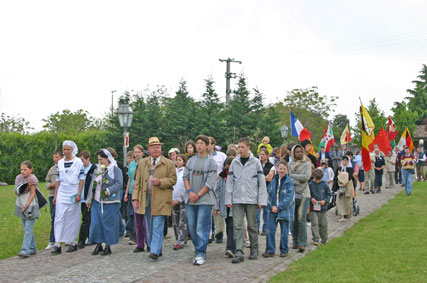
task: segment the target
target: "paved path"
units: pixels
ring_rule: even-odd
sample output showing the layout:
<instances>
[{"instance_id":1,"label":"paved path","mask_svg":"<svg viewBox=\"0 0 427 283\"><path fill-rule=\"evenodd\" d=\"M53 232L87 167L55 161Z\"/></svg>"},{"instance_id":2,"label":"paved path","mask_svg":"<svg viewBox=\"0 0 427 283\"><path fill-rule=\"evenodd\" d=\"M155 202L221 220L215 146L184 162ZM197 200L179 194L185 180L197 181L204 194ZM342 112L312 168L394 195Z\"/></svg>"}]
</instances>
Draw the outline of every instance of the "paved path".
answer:
<instances>
[{"instance_id":1,"label":"paved path","mask_svg":"<svg viewBox=\"0 0 427 283\"><path fill-rule=\"evenodd\" d=\"M175 251L171 248L174 243L172 237L165 238L163 255L155 262L149 258L147 252L135 254L132 251L135 246L129 246L126 239L122 239L120 244L112 247L113 255L104 257L90 255L94 247L89 247L70 254L64 252L60 255L51 256L48 251L41 251L36 255L26 259L15 257L0 261L0 282L123 282L167 282L172 280L176 282L209 282L235 282L248 281L259 282L266 281L275 274L284 271L288 265L316 248L312 244L310 226L308 227L309 243L306 252L301 254L293 250L291 256L285 259L276 256L272 258L263 258L253 261L247 260L247 251L245 262L238 264L231 264L231 260L224 256L225 244L209 244L207 255L207 263L202 266L192 266L194 251L191 241L183 250ZM329 230L329 239L341 236L345 230L352 226L363 217L371 213L386 203L403 189L399 185L391 189L383 189L382 194L359 195L358 199L361 209L361 215L338 224L334 208L328 212ZM265 237L259 235L260 254L265 250ZM173 230L169 229L168 235L173 236Z\"/></svg>"}]
</instances>

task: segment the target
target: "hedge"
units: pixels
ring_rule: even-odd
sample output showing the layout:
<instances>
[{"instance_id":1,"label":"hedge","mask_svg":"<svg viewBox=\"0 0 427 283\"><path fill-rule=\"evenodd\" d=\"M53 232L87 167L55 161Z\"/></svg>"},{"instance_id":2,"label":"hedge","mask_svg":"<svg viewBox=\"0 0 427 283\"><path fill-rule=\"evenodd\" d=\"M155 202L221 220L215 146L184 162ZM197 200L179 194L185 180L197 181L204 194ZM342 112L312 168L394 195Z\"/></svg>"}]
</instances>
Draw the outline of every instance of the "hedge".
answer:
<instances>
[{"instance_id":1,"label":"hedge","mask_svg":"<svg viewBox=\"0 0 427 283\"><path fill-rule=\"evenodd\" d=\"M20 173L20 163L25 160L29 160L33 163L34 173L40 181L44 181L46 175L49 169L53 164L52 157L52 153L56 150L55 146L56 142L56 136L54 133L42 132L33 134L5 133L0 133L0 181L13 184L16 176ZM109 146L109 142L108 133L104 131L96 131L91 131L83 132L73 136L60 134L58 137L58 147L61 147L63 140L72 140L77 144L79 151L88 150L93 154L100 149ZM96 156L92 159L96 160Z\"/></svg>"}]
</instances>

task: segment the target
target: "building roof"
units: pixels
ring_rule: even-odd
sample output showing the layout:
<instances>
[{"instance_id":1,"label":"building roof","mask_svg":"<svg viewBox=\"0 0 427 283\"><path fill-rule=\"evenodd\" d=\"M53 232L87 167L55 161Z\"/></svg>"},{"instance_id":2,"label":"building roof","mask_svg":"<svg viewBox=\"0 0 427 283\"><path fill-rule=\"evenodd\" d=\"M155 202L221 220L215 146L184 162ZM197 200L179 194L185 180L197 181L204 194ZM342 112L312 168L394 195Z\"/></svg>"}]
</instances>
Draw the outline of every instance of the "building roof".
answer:
<instances>
[{"instance_id":1,"label":"building roof","mask_svg":"<svg viewBox=\"0 0 427 283\"><path fill-rule=\"evenodd\" d=\"M417 125L413 135L414 139L420 139L424 138L427 139L427 125Z\"/></svg>"}]
</instances>

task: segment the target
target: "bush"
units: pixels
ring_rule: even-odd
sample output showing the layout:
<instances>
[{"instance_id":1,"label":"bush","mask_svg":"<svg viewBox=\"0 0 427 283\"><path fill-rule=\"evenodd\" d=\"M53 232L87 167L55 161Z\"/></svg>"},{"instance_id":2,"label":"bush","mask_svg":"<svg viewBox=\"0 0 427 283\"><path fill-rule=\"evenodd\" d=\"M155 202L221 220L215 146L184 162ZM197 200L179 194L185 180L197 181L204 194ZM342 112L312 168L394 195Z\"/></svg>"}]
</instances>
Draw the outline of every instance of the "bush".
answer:
<instances>
[{"instance_id":1,"label":"bush","mask_svg":"<svg viewBox=\"0 0 427 283\"><path fill-rule=\"evenodd\" d=\"M16 176L20 173L19 167L21 162L25 160L30 160L33 164L35 174L42 182L52 164L52 153L56 150L55 146L57 137L54 133L42 132L33 134L5 133L0 133L0 149L1 153L0 160L0 181L4 181L13 184ZM72 140L77 144L79 151L88 150L95 155L97 150L110 146L107 137L107 132L94 130L81 133L73 136L58 134L58 148L60 148L64 140ZM92 158L96 161L96 155Z\"/></svg>"}]
</instances>

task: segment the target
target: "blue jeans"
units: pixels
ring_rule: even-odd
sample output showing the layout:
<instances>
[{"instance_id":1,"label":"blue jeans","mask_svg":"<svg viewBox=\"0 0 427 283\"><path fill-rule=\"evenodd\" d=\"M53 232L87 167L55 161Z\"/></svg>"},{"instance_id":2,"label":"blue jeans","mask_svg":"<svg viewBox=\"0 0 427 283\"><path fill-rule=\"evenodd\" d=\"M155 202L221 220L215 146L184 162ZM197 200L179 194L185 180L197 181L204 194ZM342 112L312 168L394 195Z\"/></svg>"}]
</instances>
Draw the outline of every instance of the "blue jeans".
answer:
<instances>
[{"instance_id":1,"label":"blue jeans","mask_svg":"<svg viewBox=\"0 0 427 283\"><path fill-rule=\"evenodd\" d=\"M159 255L162 253L162 247L164 236L164 227L166 219L166 216L154 215L153 214L151 221L151 226L149 232L149 237L150 241L148 242L150 249L150 253L154 254Z\"/></svg>"},{"instance_id":2,"label":"blue jeans","mask_svg":"<svg viewBox=\"0 0 427 283\"><path fill-rule=\"evenodd\" d=\"M268 218L269 214L267 206L264 206L262 210L263 217L263 221L262 230L263 232L268 230ZM261 210L262 209L258 208L257 215L257 226L259 232L260 226L260 218Z\"/></svg>"},{"instance_id":3,"label":"blue jeans","mask_svg":"<svg viewBox=\"0 0 427 283\"><path fill-rule=\"evenodd\" d=\"M276 247L276 243L275 239L278 222L280 223L281 234L280 239L280 251L283 255L289 252L288 241L289 234L290 222L285 220L277 221L277 213L270 213L268 219L268 226L266 244L266 253L275 253Z\"/></svg>"},{"instance_id":4,"label":"blue jeans","mask_svg":"<svg viewBox=\"0 0 427 283\"><path fill-rule=\"evenodd\" d=\"M206 260L206 253L211 225L212 218L211 205L187 205L186 207L187 227L191 237L195 250L196 257L202 257Z\"/></svg>"},{"instance_id":5,"label":"blue jeans","mask_svg":"<svg viewBox=\"0 0 427 283\"><path fill-rule=\"evenodd\" d=\"M294 220L292 224L293 226L292 233L293 239L293 243L299 246L306 246L307 242L307 215L308 209L310 202L310 198L303 198L301 199L295 199L295 209Z\"/></svg>"},{"instance_id":6,"label":"blue jeans","mask_svg":"<svg viewBox=\"0 0 427 283\"><path fill-rule=\"evenodd\" d=\"M134 211L132 203L132 194L128 194L127 210L128 218L126 224L126 231L131 234L134 234L135 232L134 213Z\"/></svg>"},{"instance_id":7,"label":"blue jeans","mask_svg":"<svg viewBox=\"0 0 427 283\"><path fill-rule=\"evenodd\" d=\"M413 179L413 175L409 170L403 169L402 170L402 178L403 176L402 182L405 186L405 188L407 195L410 195L412 191Z\"/></svg>"},{"instance_id":8,"label":"blue jeans","mask_svg":"<svg viewBox=\"0 0 427 283\"><path fill-rule=\"evenodd\" d=\"M146 207L145 212L145 216L147 236L147 242L148 246L150 246L152 234L151 231L152 231L151 224L152 224L151 221L151 194L148 194L148 204Z\"/></svg>"},{"instance_id":9,"label":"blue jeans","mask_svg":"<svg viewBox=\"0 0 427 283\"><path fill-rule=\"evenodd\" d=\"M55 241L54 232L54 228L55 210L55 205L53 204L53 200L54 196L49 196L48 199L49 199L49 203L51 219L51 229L50 233L49 242L54 243Z\"/></svg>"},{"instance_id":10,"label":"blue jeans","mask_svg":"<svg viewBox=\"0 0 427 283\"><path fill-rule=\"evenodd\" d=\"M31 253L36 253L37 250L36 245L35 239L33 231L34 224L36 219L23 219L21 218L23 226L24 232L24 236L21 249L21 253L28 255Z\"/></svg>"}]
</instances>

